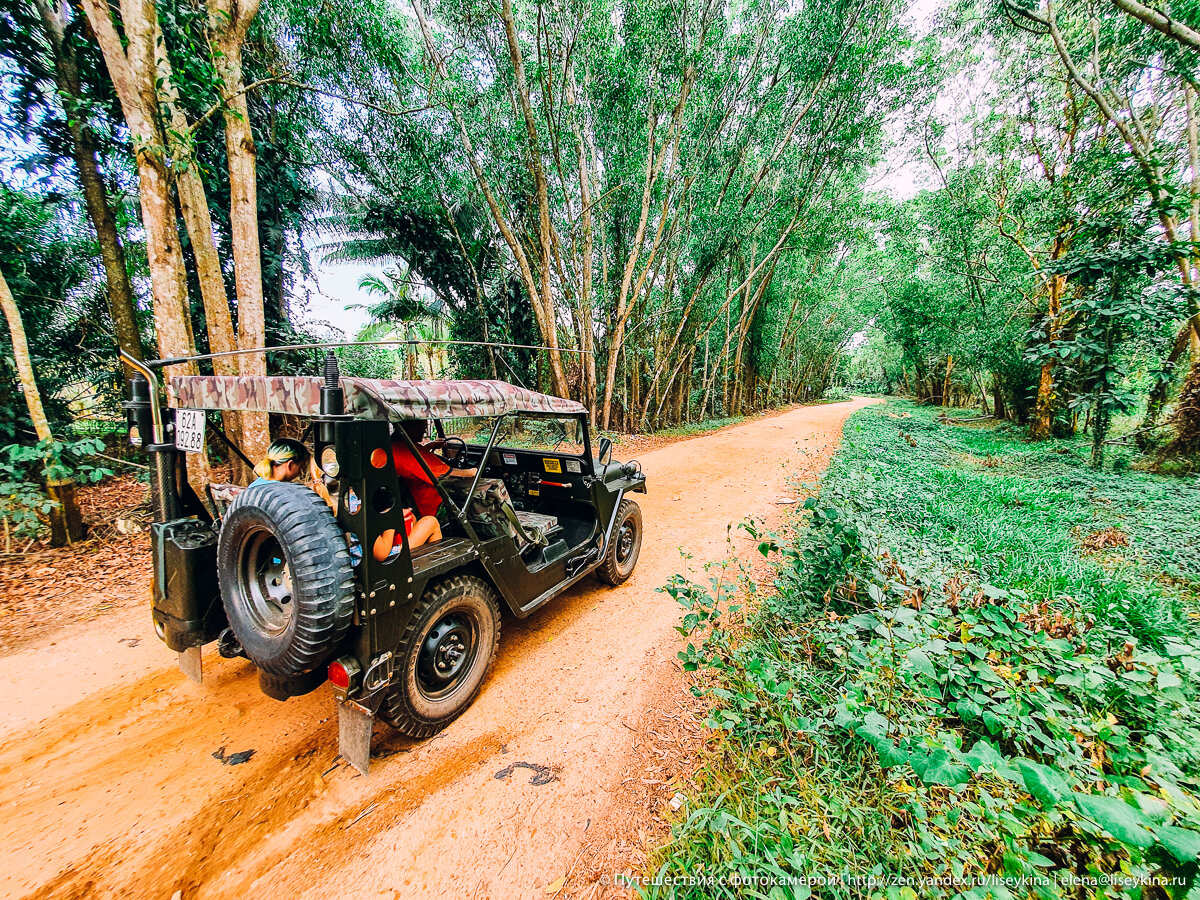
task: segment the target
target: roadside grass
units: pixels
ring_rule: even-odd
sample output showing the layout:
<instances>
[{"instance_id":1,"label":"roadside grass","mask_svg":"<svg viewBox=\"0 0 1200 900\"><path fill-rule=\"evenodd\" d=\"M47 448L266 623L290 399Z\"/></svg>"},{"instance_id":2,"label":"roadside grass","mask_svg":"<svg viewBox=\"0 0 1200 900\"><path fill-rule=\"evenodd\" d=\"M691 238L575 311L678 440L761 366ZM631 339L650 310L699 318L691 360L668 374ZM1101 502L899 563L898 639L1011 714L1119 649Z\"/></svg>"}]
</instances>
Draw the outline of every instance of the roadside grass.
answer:
<instances>
[{"instance_id":1,"label":"roadside grass","mask_svg":"<svg viewBox=\"0 0 1200 900\"><path fill-rule=\"evenodd\" d=\"M705 585L674 579L666 588L685 608L681 630L693 640L682 659L710 696L713 739L697 784L651 874L685 881L641 888L644 896L879 897L1183 897L1190 891L1200 853L1200 646L1200 485L1137 471L1093 472L1082 440L1028 444L1016 428L941 423L935 410L892 401L857 412L846 424L842 445L800 521L779 536L750 529L777 564L775 583L742 626L739 605L754 585L714 575ZM1102 886L1102 877L1130 884Z\"/></svg>"},{"instance_id":2,"label":"roadside grass","mask_svg":"<svg viewBox=\"0 0 1200 900\"><path fill-rule=\"evenodd\" d=\"M865 481L878 504L865 512L878 517L881 541L906 556L916 554L972 571L980 580L1028 592L1032 600L1079 602L1099 620L1127 626L1137 638L1155 643L1188 630L1189 611L1200 609L1200 481L1170 478L1129 470L1095 472L1087 467L1087 438L1028 443L1018 426L942 425L935 410L895 401L859 414L848 423L844 448L836 455L824 480L828 497ZM1079 552L1083 537L1111 527L1129 536L1129 547L1097 555Z\"/></svg>"}]
</instances>

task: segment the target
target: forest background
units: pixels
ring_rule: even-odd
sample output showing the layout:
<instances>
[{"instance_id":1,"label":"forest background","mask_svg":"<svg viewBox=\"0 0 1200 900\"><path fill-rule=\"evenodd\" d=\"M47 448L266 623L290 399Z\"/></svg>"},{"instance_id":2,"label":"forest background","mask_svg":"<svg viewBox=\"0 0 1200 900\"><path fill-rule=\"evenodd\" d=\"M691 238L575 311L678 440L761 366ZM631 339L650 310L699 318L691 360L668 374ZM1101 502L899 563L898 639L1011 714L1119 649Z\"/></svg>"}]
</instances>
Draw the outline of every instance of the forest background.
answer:
<instances>
[{"instance_id":1,"label":"forest background","mask_svg":"<svg viewBox=\"0 0 1200 900\"><path fill-rule=\"evenodd\" d=\"M430 3L363 0L315 6L280 0L21 1L0 12L0 277L7 334L0 362L0 509L7 533L36 533L72 479L101 479L118 432L124 373L116 354L164 358L333 339L478 341L546 348L433 345L342 350L343 371L380 377L494 377L584 401L602 429L636 432L731 416L851 390L907 394L930 404L979 406L984 414L1022 423L1032 440L1089 430L1098 467L1115 418L1152 468L1190 472L1200 443L1200 317L1194 283L1200 272L1200 175L1196 91L1200 9L1188 2L1156 9L1132 0L1030 4L1021 0L945 3L922 25L901 2L780 3L679 0ZM306 314L315 264L370 263L368 325L348 336ZM236 354L169 367L169 372L313 373L311 353ZM226 414L225 428L253 459L270 439L266 416ZM912 198L879 191L888 167L917 166L929 176ZM54 538L70 538L71 522L57 522Z\"/></svg>"}]
</instances>

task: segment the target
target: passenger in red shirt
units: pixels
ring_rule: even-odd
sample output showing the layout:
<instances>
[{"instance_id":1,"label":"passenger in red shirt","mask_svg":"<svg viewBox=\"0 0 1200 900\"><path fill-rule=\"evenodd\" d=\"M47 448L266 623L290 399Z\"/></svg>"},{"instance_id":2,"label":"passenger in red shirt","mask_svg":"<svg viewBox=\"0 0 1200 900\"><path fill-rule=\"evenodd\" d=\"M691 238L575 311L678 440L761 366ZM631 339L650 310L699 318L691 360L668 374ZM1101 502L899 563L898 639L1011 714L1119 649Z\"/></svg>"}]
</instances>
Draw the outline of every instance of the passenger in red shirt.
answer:
<instances>
[{"instance_id":1,"label":"passenger in red shirt","mask_svg":"<svg viewBox=\"0 0 1200 900\"><path fill-rule=\"evenodd\" d=\"M403 440L397 437L393 439L392 447L394 464L398 475L405 483L413 497L418 517L435 516L441 502L441 497L423 468ZM454 469L429 451L442 446L440 440L424 444L428 424L423 420L405 420L400 424L414 444L431 472L437 479L446 475L474 478L477 469Z\"/></svg>"}]
</instances>

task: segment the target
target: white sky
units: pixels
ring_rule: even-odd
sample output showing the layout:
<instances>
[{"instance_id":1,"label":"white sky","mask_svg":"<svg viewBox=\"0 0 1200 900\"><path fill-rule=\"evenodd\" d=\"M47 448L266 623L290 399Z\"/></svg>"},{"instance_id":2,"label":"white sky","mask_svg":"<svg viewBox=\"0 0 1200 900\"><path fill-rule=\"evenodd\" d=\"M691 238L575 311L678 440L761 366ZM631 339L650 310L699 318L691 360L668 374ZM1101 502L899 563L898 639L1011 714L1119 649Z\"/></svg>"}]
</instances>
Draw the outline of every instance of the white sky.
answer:
<instances>
[{"instance_id":1,"label":"white sky","mask_svg":"<svg viewBox=\"0 0 1200 900\"><path fill-rule=\"evenodd\" d=\"M368 321L365 309L346 309L353 304L365 304L373 300L356 286L364 275L381 272L385 266L381 264L334 264L322 262L318 255L314 253L313 266L313 277L305 285L309 292L309 304L304 316L305 322L328 322L345 332L347 339L352 339L357 330Z\"/></svg>"}]
</instances>

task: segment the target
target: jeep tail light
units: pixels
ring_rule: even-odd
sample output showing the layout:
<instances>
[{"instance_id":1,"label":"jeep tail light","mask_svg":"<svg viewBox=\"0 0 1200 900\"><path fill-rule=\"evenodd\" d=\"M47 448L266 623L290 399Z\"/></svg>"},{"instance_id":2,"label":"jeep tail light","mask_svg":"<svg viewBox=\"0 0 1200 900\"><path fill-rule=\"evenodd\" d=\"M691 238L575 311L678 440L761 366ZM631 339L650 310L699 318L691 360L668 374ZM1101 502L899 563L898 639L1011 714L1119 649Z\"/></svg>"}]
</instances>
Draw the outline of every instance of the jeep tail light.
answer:
<instances>
[{"instance_id":1,"label":"jeep tail light","mask_svg":"<svg viewBox=\"0 0 1200 900\"><path fill-rule=\"evenodd\" d=\"M333 661L328 668L328 680L338 691L345 691L349 690L351 683L361 670L356 660L352 657L346 656Z\"/></svg>"}]
</instances>

